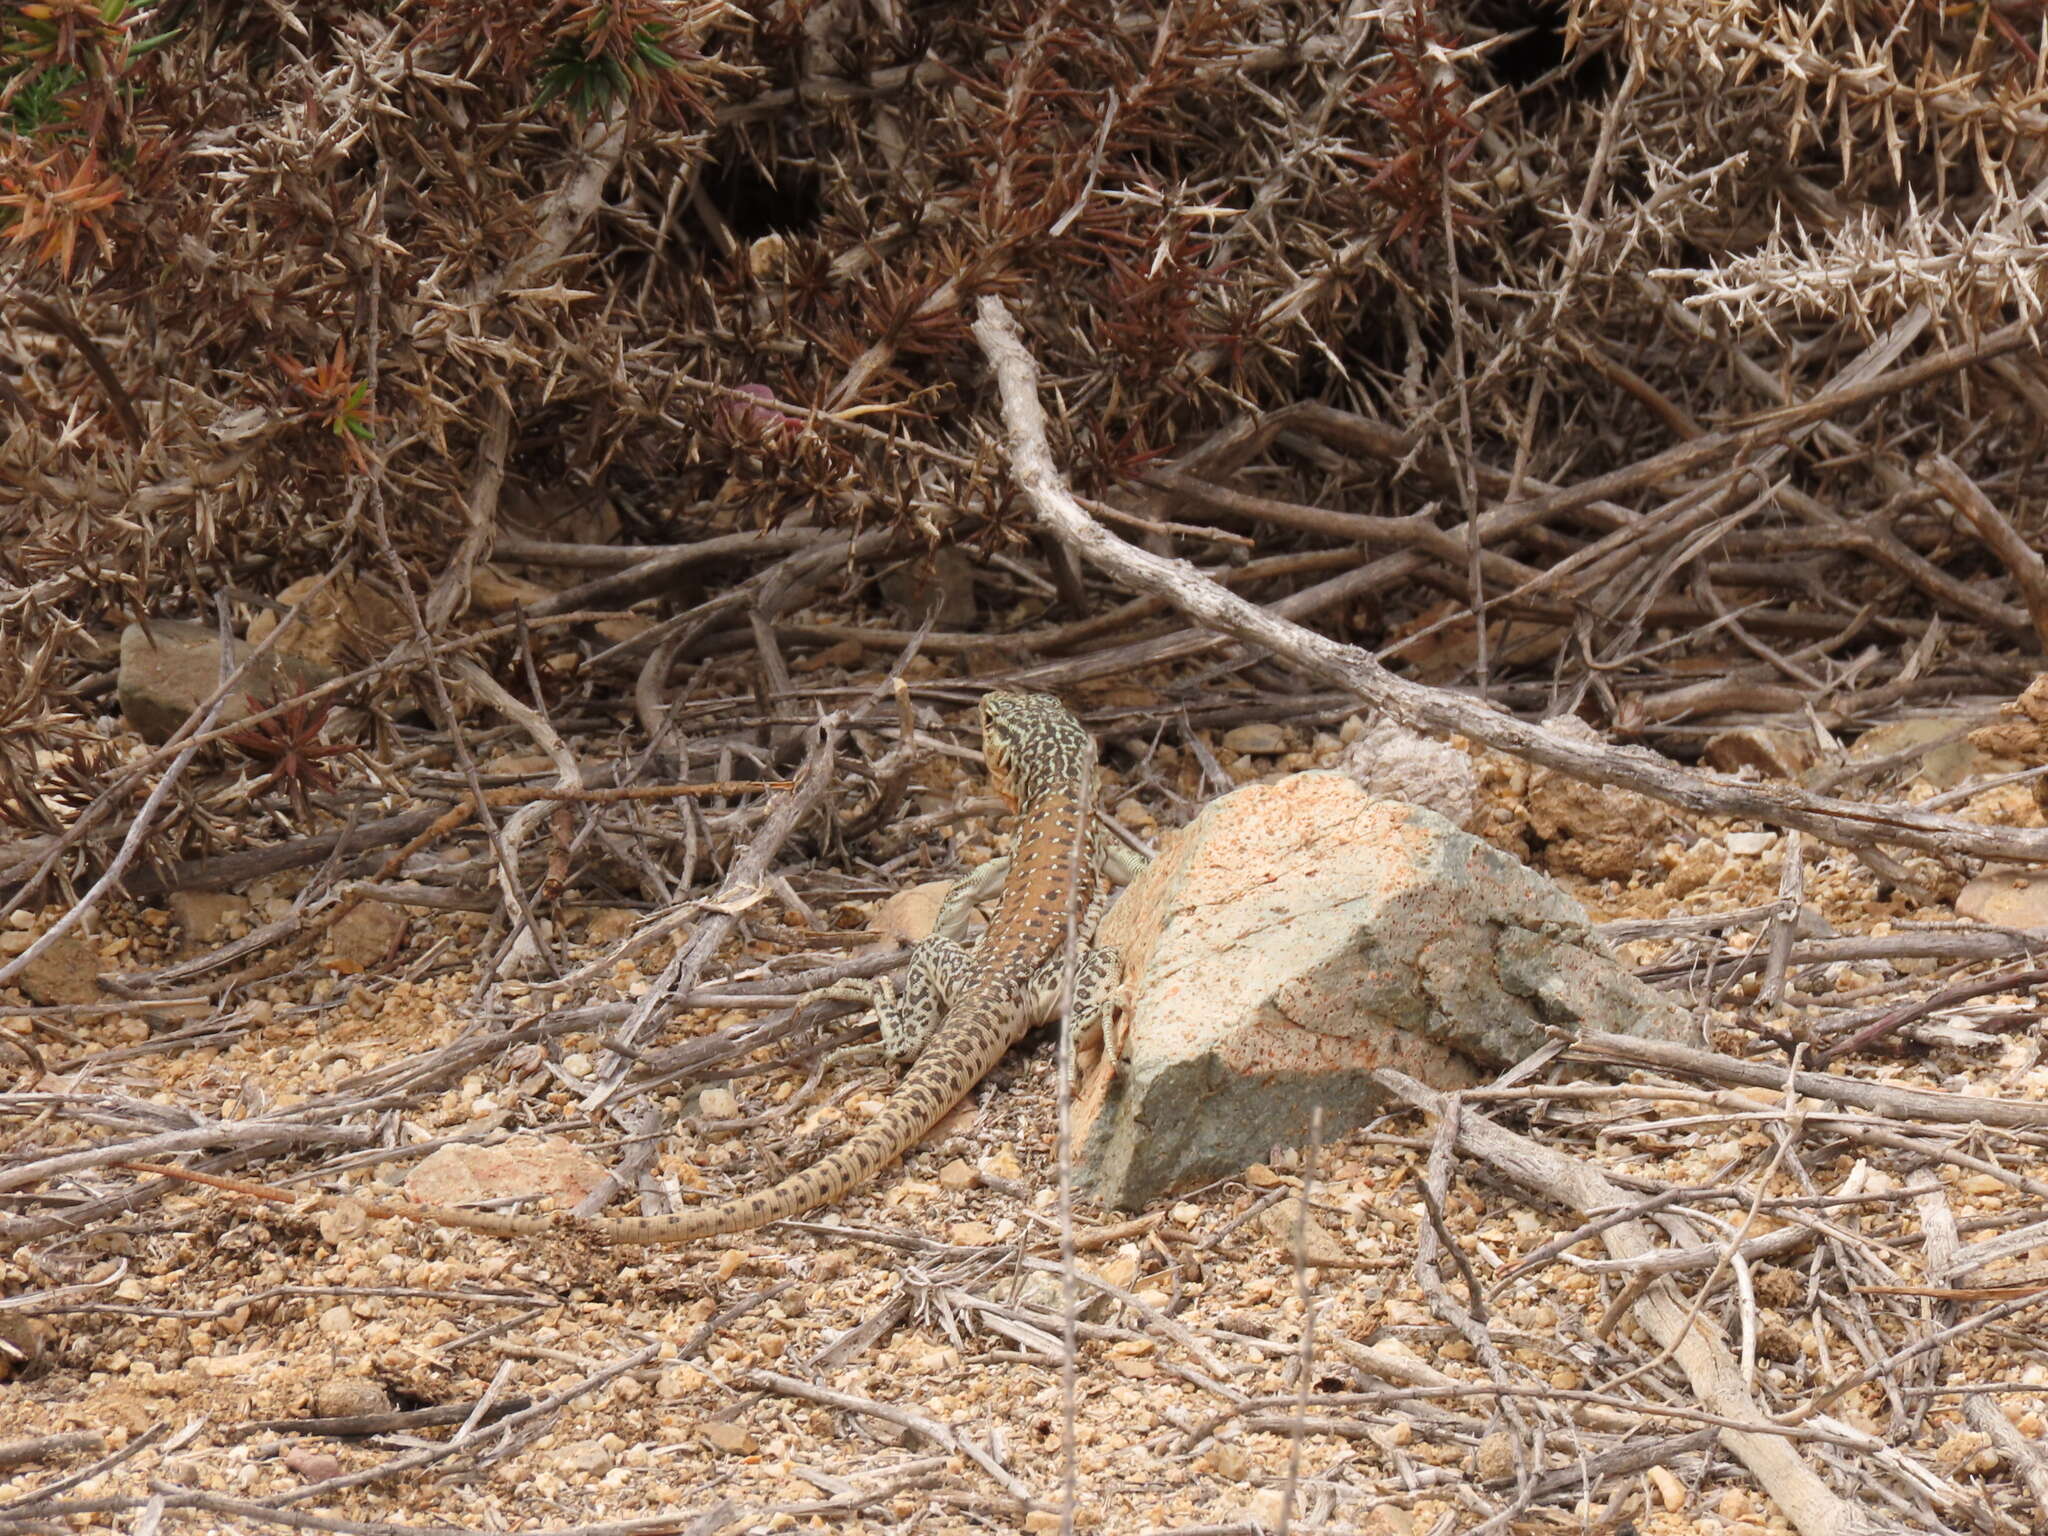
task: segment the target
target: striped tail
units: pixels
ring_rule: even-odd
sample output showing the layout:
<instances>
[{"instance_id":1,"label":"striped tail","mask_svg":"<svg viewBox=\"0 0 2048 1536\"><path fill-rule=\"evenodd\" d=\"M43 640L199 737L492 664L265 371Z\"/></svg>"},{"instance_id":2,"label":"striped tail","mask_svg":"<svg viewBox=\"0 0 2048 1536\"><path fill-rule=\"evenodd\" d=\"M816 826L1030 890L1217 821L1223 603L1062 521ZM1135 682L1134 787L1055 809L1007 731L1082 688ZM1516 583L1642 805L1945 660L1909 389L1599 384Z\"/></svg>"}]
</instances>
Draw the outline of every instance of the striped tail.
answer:
<instances>
[{"instance_id":1,"label":"striped tail","mask_svg":"<svg viewBox=\"0 0 2048 1536\"><path fill-rule=\"evenodd\" d=\"M964 1002L896 1088L881 1113L836 1150L808 1168L760 1192L662 1217L591 1219L563 1222L553 1228L581 1231L612 1245L661 1245L751 1229L837 1200L901 1158L972 1090L1015 1041L1016 1031L1004 1027L1006 1010L1000 1004Z\"/></svg>"}]
</instances>

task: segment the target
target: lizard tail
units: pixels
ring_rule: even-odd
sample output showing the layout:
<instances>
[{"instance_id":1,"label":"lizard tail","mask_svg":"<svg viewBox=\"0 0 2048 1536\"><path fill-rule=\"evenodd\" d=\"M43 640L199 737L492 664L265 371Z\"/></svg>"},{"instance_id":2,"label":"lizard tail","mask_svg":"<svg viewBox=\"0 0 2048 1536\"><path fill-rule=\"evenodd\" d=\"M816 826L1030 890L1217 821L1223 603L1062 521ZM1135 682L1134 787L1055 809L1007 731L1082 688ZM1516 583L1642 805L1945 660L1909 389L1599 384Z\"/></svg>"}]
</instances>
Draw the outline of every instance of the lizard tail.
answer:
<instances>
[{"instance_id":1,"label":"lizard tail","mask_svg":"<svg viewBox=\"0 0 2048 1536\"><path fill-rule=\"evenodd\" d=\"M837 1149L806 1169L762 1191L666 1216L599 1219L575 1224L611 1245L664 1245L750 1229L803 1212L838 1199L902 1157L970 1092L1012 1043L996 1009L979 1018L962 1017L949 1023L948 1034L959 1049L925 1054L900 1082L881 1113Z\"/></svg>"}]
</instances>

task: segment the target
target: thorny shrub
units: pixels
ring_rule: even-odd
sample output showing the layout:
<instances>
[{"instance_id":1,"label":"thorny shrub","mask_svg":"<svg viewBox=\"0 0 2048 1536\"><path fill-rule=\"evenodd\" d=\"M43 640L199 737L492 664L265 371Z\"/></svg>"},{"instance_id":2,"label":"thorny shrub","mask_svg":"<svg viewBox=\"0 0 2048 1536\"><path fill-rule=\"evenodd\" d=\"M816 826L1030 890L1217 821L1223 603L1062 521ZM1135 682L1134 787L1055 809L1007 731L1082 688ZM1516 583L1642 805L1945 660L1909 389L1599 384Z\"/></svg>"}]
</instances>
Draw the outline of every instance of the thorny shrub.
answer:
<instances>
[{"instance_id":1,"label":"thorny shrub","mask_svg":"<svg viewBox=\"0 0 2048 1536\"><path fill-rule=\"evenodd\" d=\"M2040 8L1905 1L1390 0L1380 7L1309 0L952 0L912 7L825 0L429 0L253 6L234 0L9 0L0 9L0 241L15 296L0 383L0 618L13 644L50 657L0 718L0 752L15 783L97 707L66 695L128 617L204 609L222 589L275 590L344 559L396 580L369 536L378 510L423 591L479 517L594 503L651 540L793 519L890 525L918 539L1009 537L1016 514L990 451L988 388L966 324L976 295L998 292L1020 308L1060 409L1061 446L1082 489L1101 495L1242 414L1314 397L1389 420L1463 456L1565 481L1667 446L1674 419L1710 425L1815 387L1871 336L1902 322L1962 335L2040 306ZM1946 446L2031 530L2043 514L2009 424L1979 421L1955 383L1878 408L1911 413L1916 451ZM1358 474L1280 442L1261 471L1271 494L1463 521L1470 508L1404 475ZM1853 501L1865 467L1817 469Z\"/></svg>"}]
</instances>

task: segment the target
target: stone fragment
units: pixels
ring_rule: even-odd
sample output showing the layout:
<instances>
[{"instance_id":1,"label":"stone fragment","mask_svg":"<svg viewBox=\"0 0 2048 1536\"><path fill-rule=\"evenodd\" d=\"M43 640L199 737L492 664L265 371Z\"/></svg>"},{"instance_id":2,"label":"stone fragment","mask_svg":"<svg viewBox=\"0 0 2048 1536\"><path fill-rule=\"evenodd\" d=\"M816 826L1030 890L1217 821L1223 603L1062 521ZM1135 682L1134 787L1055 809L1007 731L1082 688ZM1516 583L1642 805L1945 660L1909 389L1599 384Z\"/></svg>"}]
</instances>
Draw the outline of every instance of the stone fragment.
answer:
<instances>
[{"instance_id":1,"label":"stone fragment","mask_svg":"<svg viewBox=\"0 0 2048 1536\"><path fill-rule=\"evenodd\" d=\"M2021 929L2048 929L2048 873L2010 869L1989 870L1969 881L1955 899L1954 906L1958 916L1994 926Z\"/></svg>"},{"instance_id":2,"label":"stone fragment","mask_svg":"<svg viewBox=\"0 0 2048 1536\"><path fill-rule=\"evenodd\" d=\"M125 720L145 741L165 742L217 688L221 674L221 652L217 635L211 626L157 619L148 625L130 624L122 637L116 692ZM340 674L292 656L272 653L250 667L226 702L218 722L225 725L248 715L250 695L273 703ZM252 647L236 641L234 661L240 664Z\"/></svg>"},{"instance_id":3,"label":"stone fragment","mask_svg":"<svg viewBox=\"0 0 2048 1536\"><path fill-rule=\"evenodd\" d=\"M930 618L938 631L972 630L976 616L974 560L956 546L946 546L898 566L883 577L881 585L884 596L916 624Z\"/></svg>"},{"instance_id":4,"label":"stone fragment","mask_svg":"<svg viewBox=\"0 0 2048 1536\"><path fill-rule=\"evenodd\" d=\"M1220 743L1225 749L1243 755L1277 755L1290 750L1290 742L1284 726L1275 722L1256 722L1235 727L1225 733Z\"/></svg>"},{"instance_id":5,"label":"stone fragment","mask_svg":"<svg viewBox=\"0 0 2048 1536\"><path fill-rule=\"evenodd\" d=\"M1345 746L1335 767L1358 783L1374 799L1398 800L1437 812L1458 827L1469 827L1476 813L1480 778L1471 756L1453 746L1385 720L1368 725Z\"/></svg>"},{"instance_id":6,"label":"stone fragment","mask_svg":"<svg viewBox=\"0 0 2048 1536\"><path fill-rule=\"evenodd\" d=\"M709 1420L698 1425L698 1435L709 1446L722 1454L737 1455L751 1454L756 1448L756 1440L744 1426L720 1420Z\"/></svg>"},{"instance_id":7,"label":"stone fragment","mask_svg":"<svg viewBox=\"0 0 2048 1536\"><path fill-rule=\"evenodd\" d=\"M1233 792L1165 841L1160 856L1109 913L1098 940L1122 951L1125 979L1109 1051L1084 1082L1075 1107L1086 1181L1107 1204L1137 1208L1166 1190L1240 1172L1275 1146L1307 1143L1317 1106L1325 1143L1380 1111L1370 1072L1389 1066L1441 1087L1466 1087L1546 1043L1545 1025L1683 1039L1691 1032L1685 1014L1637 980L1596 942L1583 910L1542 877L1427 810L1371 798L1341 774L1315 772Z\"/></svg>"},{"instance_id":8,"label":"stone fragment","mask_svg":"<svg viewBox=\"0 0 2048 1536\"><path fill-rule=\"evenodd\" d=\"M1982 716L1914 716L1876 726L1860 735L1847 751L1850 762L1865 763L1906 753L1911 755L1893 771L1901 782L1919 778L1937 790L1952 788L1973 776L2009 771L2023 765L2016 759L2025 742L2039 735L2038 728L2028 721L2019 721L2020 740L2007 741L1998 736L1997 721L1988 726Z\"/></svg>"},{"instance_id":9,"label":"stone fragment","mask_svg":"<svg viewBox=\"0 0 2048 1536\"><path fill-rule=\"evenodd\" d=\"M735 1094L726 1086L711 1086L703 1089L697 1098L697 1113L705 1119L715 1121L737 1119L740 1114L740 1104Z\"/></svg>"},{"instance_id":10,"label":"stone fragment","mask_svg":"<svg viewBox=\"0 0 2048 1536\"><path fill-rule=\"evenodd\" d=\"M362 974L384 964L396 951L402 942L407 926L403 910L391 904L378 901L363 901L342 916L327 933L325 948L330 962L336 969L348 974Z\"/></svg>"},{"instance_id":11,"label":"stone fragment","mask_svg":"<svg viewBox=\"0 0 2048 1536\"><path fill-rule=\"evenodd\" d=\"M304 1446L294 1446L286 1449L279 1457L285 1467L307 1484L324 1482L341 1474L341 1460L331 1452L315 1450Z\"/></svg>"},{"instance_id":12,"label":"stone fragment","mask_svg":"<svg viewBox=\"0 0 2048 1536\"><path fill-rule=\"evenodd\" d=\"M525 578L507 575L484 564L473 573L470 585L471 606L474 610L493 615L501 615L541 602L554 595L551 589Z\"/></svg>"},{"instance_id":13,"label":"stone fragment","mask_svg":"<svg viewBox=\"0 0 2048 1536\"><path fill-rule=\"evenodd\" d=\"M1351 1257L1343 1244L1333 1235L1296 1198L1282 1199L1259 1214L1259 1225L1274 1241L1287 1262L1315 1266L1341 1265Z\"/></svg>"},{"instance_id":14,"label":"stone fragment","mask_svg":"<svg viewBox=\"0 0 2048 1536\"><path fill-rule=\"evenodd\" d=\"M96 946L73 932L58 938L52 946L31 962L14 978L13 983L36 1004L47 1006L73 1006L103 1001L96 981L101 961Z\"/></svg>"},{"instance_id":15,"label":"stone fragment","mask_svg":"<svg viewBox=\"0 0 2048 1536\"><path fill-rule=\"evenodd\" d=\"M1662 844L1675 824L1667 811L1648 797L1606 786L1587 783L1538 765L1530 769L1525 807L1530 829L1543 844L1543 862L1553 870L1594 879L1622 879L1647 865L1652 848ZM1546 730L1594 743L1601 739L1597 730L1575 716L1562 716L1543 721Z\"/></svg>"},{"instance_id":16,"label":"stone fragment","mask_svg":"<svg viewBox=\"0 0 2048 1536\"><path fill-rule=\"evenodd\" d=\"M930 934L939 911L953 884L950 880L926 881L897 892L880 903L870 920L869 931L880 937L906 944L915 944Z\"/></svg>"},{"instance_id":17,"label":"stone fragment","mask_svg":"<svg viewBox=\"0 0 2048 1536\"><path fill-rule=\"evenodd\" d=\"M339 1376L325 1379L314 1392L312 1409L314 1416L321 1418L346 1418L392 1412L393 1403L386 1389L376 1381L361 1376Z\"/></svg>"},{"instance_id":18,"label":"stone fragment","mask_svg":"<svg viewBox=\"0 0 2048 1536\"><path fill-rule=\"evenodd\" d=\"M277 652L315 669L323 679L344 674L388 653L394 644L409 633L409 620L397 600L365 581L342 577L322 584L322 577L310 576L294 582L277 594L277 603L299 610L297 619L278 642ZM283 614L268 609L251 620L246 633L250 645L259 644L282 622Z\"/></svg>"},{"instance_id":19,"label":"stone fragment","mask_svg":"<svg viewBox=\"0 0 2048 1536\"><path fill-rule=\"evenodd\" d=\"M458 1144L440 1148L420 1163L403 1184L407 1194L418 1202L435 1205L466 1204L512 1197L555 1197L558 1206L571 1207L598 1189L607 1177L604 1166L565 1139L518 1136L492 1147Z\"/></svg>"},{"instance_id":20,"label":"stone fragment","mask_svg":"<svg viewBox=\"0 0 2048 1536\"><path fill-rule=\"evenodd\" d=\"M231 893L196 890L179 890L168 897L168 907L188 949L196 949L217 944L227 939L229 925L247 919L252 907L246 898Z\"/></svg>"},{"instance_id":21,"label":"stone fragment","mask_svg":"<svg viewBox=\"0 0 2048 1536\"><path fill-rule=\"evenodd\" d=\"M1722 732L1708 739L1702 752L1705 762L1717 771L1732 774L1748 768L1763 778L1798 782L1819 760L1812 734L1780 727L1745 727Z\"/></svg>"}]
</instances>

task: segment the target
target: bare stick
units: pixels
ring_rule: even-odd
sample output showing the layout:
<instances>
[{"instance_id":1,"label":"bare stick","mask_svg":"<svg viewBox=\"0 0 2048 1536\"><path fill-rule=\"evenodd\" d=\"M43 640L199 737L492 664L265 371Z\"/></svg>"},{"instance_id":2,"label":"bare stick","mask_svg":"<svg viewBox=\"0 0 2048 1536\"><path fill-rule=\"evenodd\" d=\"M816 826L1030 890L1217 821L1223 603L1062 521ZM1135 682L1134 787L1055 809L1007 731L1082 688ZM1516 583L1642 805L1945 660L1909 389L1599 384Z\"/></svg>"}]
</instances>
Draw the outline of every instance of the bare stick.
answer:
<instances>
[{"instance_id":1,"label":"bare stick","mask_svg":"<svg viewBox=\"0 0 2048 1536\"><path fill-rule=\"evenodd\" d=\"M1905 806L1874 807L1783 786L1714 780L1684 770L1652 751L1579 741L1495 712L1478 701L1397 678L1363 650L1314 632L1236 597L1183 562L1154 555L1108 535L1076 502L1052 456L1038 392L1038 369L999 298L981 298L974 332L995 369L1002 396L1011 474L1040 520L1099 567L1133 587L1163 595L1198 622L1269 650L1313 675L1349 688L1397 722L1441 734L1458 734L1587 782L1620 786L1695 811L1793 827L1839 845L1855 847L1885 841L1936 851L2018 862L2048 862L2048 830L1988 827L1953 817L1928 815ZM1867 397L1867 386L1835 391L1770 418L1774 429L1786 431L1815 419L1824 400L1835 410ZM1592 490L1582 487L1566 499L1582 506ZM1897 372L1924 374L1934 359ZM1629 477L1627 486L1649 483L1659 476ZM1749 429L1758 444L1771 434L1761 427Z\"/></svg>"}]
</instances>

